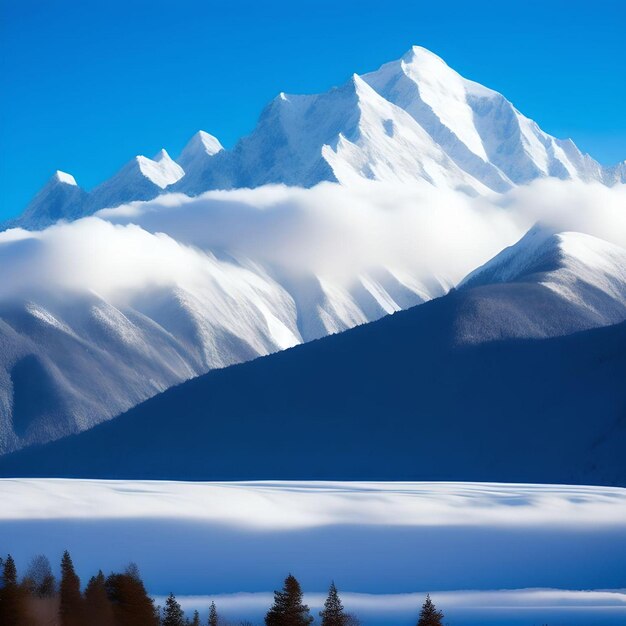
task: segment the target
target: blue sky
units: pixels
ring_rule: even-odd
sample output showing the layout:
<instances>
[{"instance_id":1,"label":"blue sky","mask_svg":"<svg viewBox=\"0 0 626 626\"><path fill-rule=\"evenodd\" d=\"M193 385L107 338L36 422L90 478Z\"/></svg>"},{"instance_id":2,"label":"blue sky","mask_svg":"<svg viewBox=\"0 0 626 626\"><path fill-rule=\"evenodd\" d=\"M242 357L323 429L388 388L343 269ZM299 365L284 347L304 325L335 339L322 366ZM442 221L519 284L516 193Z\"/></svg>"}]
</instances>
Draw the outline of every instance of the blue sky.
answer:
<instances>
[{"instance_id":1,"label":"blue sky","mask_svg":"<svg viewBox=\"0 0 626 626\"><path fill-rule=\"evenodd\" d=\"M142 0L75 1L0 0L0 88L2 95L0 119L0 185L0 218L19 213L55 169L69 171L87 190L105 179L136 154L154 155L162 146L175 156L194 132L201 128L216 135L227 147L252 129L263 106L280 91L305 93L325 90L344 81L352 72L363 73L402 55L413 43L433 50L464 75L503 92L518 108L552 134L572 137L580 147L605 164L626 159L626 4L623 0L495 2L362 0L301 2L258 1Z\"/></svg>"}]
</instances>

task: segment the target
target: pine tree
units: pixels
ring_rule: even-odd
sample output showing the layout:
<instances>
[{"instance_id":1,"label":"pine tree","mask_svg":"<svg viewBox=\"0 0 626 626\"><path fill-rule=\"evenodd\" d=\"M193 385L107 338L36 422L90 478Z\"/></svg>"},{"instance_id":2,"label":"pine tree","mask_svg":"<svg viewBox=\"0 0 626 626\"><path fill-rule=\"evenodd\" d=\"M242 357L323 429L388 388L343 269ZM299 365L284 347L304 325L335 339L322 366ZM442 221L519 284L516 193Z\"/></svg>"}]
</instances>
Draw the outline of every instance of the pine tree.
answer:
<instances>
[{"instance_id":1,"label":"pine tree","mask_svg":"<svg viewBox=\"0 0 626 626\"><path fill-rule=\"evenodd\" d=\"M105 577L100 569L97 575L91 578L85 590L85 613L86 619L90 626L111 626L115 624L113 607L108 597L105 582Z\"/></svg>"},{"instance_id":2,"label":"pine tree","mask_svg":"<svg viewBox=\"0 0 626 626\"><path fill-rule=\"evenodd\" d=\"M274 592L274 604L267 613L265 619L266 626L307 626L313 621L313 617L309 613L309 607L302 603L303 594L299 583L295 577L290 574L285 580L283 590Z\"/></svg>"},{"instance_id":3,"label":"pine tree","mask_svg":"<svg viewBox=\"0 0 626 626\"><path fill-rule=\"evenodd\" d=\"M22 626L26 619L25 592L23 588L17 584L17 570L13 558L9 554L3 563L2 576L2 581L0 587L0 623L3 626Z\"/></svg>"},{"instance_id":4,"label":"pine tree","mask_svg":"<svg viewBox=\"0 0 626 626\"><path fill-rule=\"evenodd\" d=\"M200 618L199 614L197 610L195 610L191 622L190 621L191 626L201 626Z\"/></svg>"},{"instance_id":5,"label":"pine tree","mask_svg":"<svg viewBox=\"0 0 626 626\"><path fill-rule=\"evenodd\" d=\"M321 626L345 626L346 622L346 616L344 612L344 608L339 597L334 581L330 585L328 596L324 605L324 610L319 613L319 614L322 619Z\"/></svg>"},{"instance_id":6,"label":"pine tree","mask_svg":"<svg viewBox=\"0 0 626 626\"><path fill-rule=\"evenodd\" d=\"M444 626L442 621L444 616L442 612L437 610L428 593L421 610L419 619L416 626Z\"/></svg>"},{"instance_id":7,"label":"pine tree","mask_svg":"<svg viewBox=\"0 0 626 626\"><path fill-rule=\"evenodd\" d=\"M162 626L185 626L185 622L184 613L180 605L176 600L174 594L171 592L166 601L162 622Z\"/></svg>"},{"instance_id":8,"label":"pine tree","mask_svg":"<svg viewBox=\"0 0 626 626\"><path fill-rule=\"evenodd\" d=\"M9 554L3 564L3 570L2 581L4 587L17 587L17 571L14 560L10 554Z\"/></svg>"},{"instance_id":9,"label":"pine tree","mask_svg":"<svg viewBox=\"0 0 626 626\"><path fill-rule=\"evenodd\" d=\"M83 622L82 607L82 598L80 590L80 581L75 572L72 560L68 551L66 550L63 555L61 563L60 599L59 612L60 622L61 626L80 626Z\"/></svg>"},{"instance_id":10,"label":"pine tree","mask_svg":"<svg viewBox=\"0 0 626 626\"><path fill-rule=\"evenodd\" d=\"M149 596L141 579L138 569L134 568L130 573L112 574L106 579L105 585L108 598L112 605L116 626L158 626L159 620L153 601Z\"/></svg>"},{"instance_id":11,"label":"pine tree","mask_svg":"<svg viewBox=\"0 0 626 626\"><path fill-rule=\"evenodd\" d=\"M210 609L209 608L208 626L218 626L218 616L215 604L214 602L211 602Z\"/></svg>"}]
</instances>

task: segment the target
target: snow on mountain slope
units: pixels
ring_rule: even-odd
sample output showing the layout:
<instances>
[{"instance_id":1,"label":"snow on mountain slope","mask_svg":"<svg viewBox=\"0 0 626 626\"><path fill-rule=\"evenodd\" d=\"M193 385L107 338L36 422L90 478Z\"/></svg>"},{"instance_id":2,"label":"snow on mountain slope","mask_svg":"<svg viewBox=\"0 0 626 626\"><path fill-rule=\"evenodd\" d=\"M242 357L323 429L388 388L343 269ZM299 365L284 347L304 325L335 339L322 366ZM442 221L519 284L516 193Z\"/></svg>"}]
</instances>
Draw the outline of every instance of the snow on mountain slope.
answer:
<instances>
[{"instance_id":1,"label":"snow on mountain slope","mask_svg":"<svg viewBox=\"0 0 626 626\"><path fill-rule=\"evenodd\" d=\"M117 206L124 203L139 200L148 200L157 196L167 187L180 179L184 176L184 171L180 165L173 161L165 150L161 150L152 160L142 155L137 156L128 163L114 176L99 186L92 190L84 214L90 214L101 208Z\"/></svg>"},{"instance_id":2,"label":"snow on mountain slope","mask_svg":"<svg viewBox=\"0 0 626 626\"><path fill-rule=\"evenodd\" d=\"M82 216L85 204L89 195L78 186L73 176L64 172L57 171L31 202L21 216L4 224L4 228L14 228L18 227L29 229L44 228L62 219L72 220Z\"/></svg>"},{"instance_id":3,"label":"snow on mountain slope","mask_svg":"<svg viewBox=\"0 0 626 626\"><path fill-rule=\"evenodd\" d=\"M229 236L226 228L214 233L210 220L200 214L202 229L178 209L171 215L178 230L167 225L167 213L161 213L153 233L132 223L115 225L94 217L32 233L13 230L0 235L0 254L5 280L0 286L0 450L5 451L84 430L177 383L206 371L244 361L359 324L443 293L446 287L437 281L423 285L417 277L407 278L392 270L351 273L346 284L333 276L317 276L318 269L308 261L308 273L288 277L260 254L235 260L245 249L234 239L227 250L209 237ZM203 201L186 199L182 201L192 218ZM241 213L233 209L231 213L241 233ZM263 261L280 279L274 278L258 261ZM211 248L221 251L222 259L211 254ZM164 228L178 237L179 241L163 233ZM190 240L184 229L197 236ZM135 204L125 209L139 210Z\"/></svg>"},{"instance_id":4,"label":"snow on mountain slope","mask_svg":"<svg viewBox=\"0 0 626 626\"><path fill-rule=\"evenodd\" d=\"M626 249L589 235L573 232L555 233L538 225L532 229L516 244L504 250L491 260L471 273L461 284L462 289L488 284L512 282L523 283L536 283L550 289L580 311L581 328L598 325L609 325L626 319ZM546 320L546 324L554 321L561 324L563 320Z\"/></svg>"},{"instance_id":5,"label":"snow on mountain slope","mask_svg":"<svg viewBox=\"0 0 626 626\"><path fill-rule=\"evenodd\" d=\"M189 172L186 170L195 160L204 156L209 157L213 156L222 150L223 147L217 138L204 131L198 131L187 144L178 158L178 162L188 176Z\"/></svg>"},{"instance_id":6,"label":"snow on mountain slope","mask_svg":"<svg viewBox=\"0 0 626 626\"><path fill-rule=\"evenodd\" d=\"M114 176L90 192L82 190L71 175L58 171L32 201L21 216L2 225L4 229L20 227L29 230L40 230L60 220L71 221L89 215L102 208L117 206L126 202L151 199L160 194L165 188L179 180L184 174L182 167L168 156L166 150L162 150L152 159L139 155L129 162Z\"/></svg>"},{"instance_id":7,"label":"snow on mountain slope","mask_svg":"<svg viewBox=\"0 0 626 626\"><path fill-rule=\"evenodd\" d=\"M623 411L626 404L626 323L564 335L588 321L577 307L551 289L532 283L498 283L457 290L443 297L377 321L244 364L209 373L156 396L124 414L76 436L0 457L1 476L30 476L196 480L296 479L301 480L456 480L626 485L626 470L622 457L626 436ZM531 323L548 319L552 326ZM211 455L206 454L206 441L211 441ZM175 438L171 433L175 414Z\"/></svg>"},{"instance_id":8,"label":"snow on mountain slope","mask_svg":"<svg viewBox=\"0 0 626 626\"><path fill-rule=\"evenodd\" d=\"M609 184L619 179L619 173L604 169L590 157L581 153L571 140L559 140L543 132L536 123L524 116L500 94L462 77L431 52L416 46L400 59L362 77L355 75L343 86L320 95L298 96L281 93L264 111L254 132L239 142L232 151L224 151L216 158L205 160L189 179L184 178L172 188L192 195L213 188L251 187L278 182L292 185L311 186L323 180L350 184L362 178L386 181L426 180L434 185L465 189L474 193L489 190L504 192L512 186L544 177L600 181Z\"/></svg>"},{"instance_id":9,"label":"snow on mountain slope","mask_svg":"<svg viewBox=\"0 0 626 626\"><path fill-rule=\"evenodd\" d=\"M183 168L186 182L190 189L202 190L202 180L205 170L211 167L215 156L223 151L223 147L217 138L203 131L198 131L189 141L177 159L178 164Z\"/></svg>"},{"instance_id":10,"label":"snow on mountain slope","mask_svg":"<svg viewBox=\"0 0 626 626\"><path fill-rule=\"evenodd\" d=\"M399 60L384 65L378 70L362 77L385 98L406 110L420 124L460 167L494 190L502 191L512 184L523 184L538 177L577 178L584 180L603 180L604 175L601 166L587 155L583 155L570 140L558 140L544 133L536 123L524 116L500 94L479 84L464 78L448 66L443 60L424 48L415 46Z\"/></svg>"},{"instance_id":11,"label":"snow on mountain slope","mask_svg":"<svg viewBox=\"0 0 626 626\"><path fill-rule=\"evenodd\" d=\"M610 185L619 184L626 184L626 161L622 161L614 166L607 168L605 178L605 182Z\"/></svg>"},{"instance_id":12,"label":"snow on mountain slope","mask_svg":"<svg viewBox=\"0 0 626 626\"><path fill-rule=\"evenodd\" d=\"M100 296L57 286L46 292L32 292L3 303L0 309L0 341L2 345L2 370L0 376L0 449L4 450L52 439L87 428L176 383L213 368L221 367L291 346L301 341L294 319L293 302L280 286L259 274L190 250L182 250L177 262L157 240L153 253L168 255L168 262L195 264L201 284L171 284L172 277L139 292L128 285L123 296ZM33 240L22 240L22 247L32 246ZM111 250L121 241L115 237L111 242Z\"/></svg>"},{"instance_id":13,"label":"snow on mountain slope","mask_svg":"<svg viewBox=\"0 0 626 626\"><path fill-rule=\"evenodd\" d=\"M622 189L548 180L491 200L436 188L425 182L420 185L369 183L353 187L327 183L311 189L266 186L258 189L209 192L193 199L178 193L101 211L95 216L33 232L16 229L0 234L0 343L0 450L5 451L86 429L187 378L350 328L443 295L473 269L516 240L535 222L537 206L547 219L553 198L557 198L563 234L577 227L613 241L613 247L591 237L562 234L554 237L551 270L499 286L491 284L468 289L453 337L473 344L503 337L546 337L611 323L623 317L623 253L617 248L626 243Z\"/></svg>"},{"instance_id":14,"label":"snow on mountain slope","mask_svg":"<svg viewBox=\"0 0 626 626\"><path fill-rule=\"evenodd\" d=\"M409 115L377 94L356 74L346 84L321 95L307 96L280 94L264 111L254 132L239 142L232 152L206 162L205 178L183 179L173 188L188 193L197 193L216 186L241 187L256 187L270 182L309 187L324 180L349 184L362 178L395 182L425 180L435 185L453 188L463 187L476 191L484 191L484 187L461 171Z\"/></svg>"},{"instance_id":15,"label":"snow on mountain slope","mask_svg":"<svg viewBox=\"0 0 626 626\"><path fill-rule=\"evenodd\" d=\"M70 219L127 202L150 199L165 192L180 191L193 196L209 190L259 186L273 182L308 188L324 180L350 185L366 179L390 182L425 181L435 186L464 190L471 194L498 192L545 177L591 181L612 185L626 181L623 163L606 169L576 147L572 140L559 140L543 132L536 123L523 115L501 94L460 76L439 57L417 45L399 59L361 77L354 75L343 85L318 95L289 95L281 92L264 110L252 134L241 139L232 150L225 150L216 138L200 130L189 142L175 164L163 150L153 161L139 155L114 176L82 199L83 206L72 201L64 211L64 203L43 195L27 209L28 218L20 221L30 229L45 227L57 215Z\"/></svg>"},{"instance_id":16,"label":"snow on mountain slope","mask_svg":"<svg viewBox=\"0 0 626 626\"><path fill-rule=\"evenodd\" d=\"M232 264L209 259L189 259L202 264L206 275L202 283L185 288L174 285L142 290L120 302L116 299L67 293L57 298L50 294L32 294L31 298L0 305L0 345L2 349L2 369L0 373L0 451L43 442L86 429L177 383L210 370L241 362L298 344L302 341L301 329L311 338L337 332L368 321L399 308L363 310L350 294L331 286L320 286L319 308L309 311L308 323L301 323L299 311L289 293L271 279Z\"/></svg>"}]
</instances>

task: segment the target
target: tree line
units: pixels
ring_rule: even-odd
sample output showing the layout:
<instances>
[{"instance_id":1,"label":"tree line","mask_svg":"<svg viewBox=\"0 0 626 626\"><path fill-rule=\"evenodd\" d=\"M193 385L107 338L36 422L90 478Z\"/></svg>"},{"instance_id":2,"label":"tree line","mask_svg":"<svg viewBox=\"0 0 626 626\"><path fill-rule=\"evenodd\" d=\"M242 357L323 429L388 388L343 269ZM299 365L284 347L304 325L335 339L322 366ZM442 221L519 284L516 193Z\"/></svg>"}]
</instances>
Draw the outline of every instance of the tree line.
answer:
<instances>
[{"instance_id":1,"label":"tree line","mask_svg":"<svg viewBox=\"0 0 626 626\"><path fill-rule=\"evenodd\" d=\"M101 570L90 578L83 591L69 552L65 551L61 560L61 574L59 582L54 576L49 560L43 555L34 556L20 581L13 557L0 558L0 626L232 626L219 615L214 601L209 605L208 618L203 624L196 609L191 617L186 615L173 593L168 596L163 607L157 606L146 590L137 566L131 563L123 573L112 573L105 577ZM297 579L289 573L282 589L274 592L274 601L264 619L265 626L310 626L314 621L309 608L303 601L303 592ZM359 618L345 611L334 581L330 586L324 607L319 613L321 626L360 626ZM417 626L443 626L443 615L427 595L417 620ZM240 622L238 626L253 626L247 622Z\"/></svg>"}]
</instances>

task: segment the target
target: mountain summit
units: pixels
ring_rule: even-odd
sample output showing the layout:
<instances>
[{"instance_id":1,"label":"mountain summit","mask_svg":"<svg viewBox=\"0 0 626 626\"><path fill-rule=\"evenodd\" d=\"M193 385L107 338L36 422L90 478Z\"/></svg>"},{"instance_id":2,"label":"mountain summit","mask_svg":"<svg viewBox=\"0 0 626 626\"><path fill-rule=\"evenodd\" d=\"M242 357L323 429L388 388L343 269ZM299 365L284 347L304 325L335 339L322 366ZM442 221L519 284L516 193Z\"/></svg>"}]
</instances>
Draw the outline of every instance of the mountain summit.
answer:
<instances>
[{"instance_id":1,"label":"mountain summit","mask_svg":"<svg viewBox=\"0 0 626 626\"><path fill-rule=\"evenodd\" d=\"M57 170L31 202L22 215L5 223L4 228L22 227L28 229L39 229L44 228L62 219L71 220L81 217L89 197L87 192L80 188L71 174Z\"/></svg>"},{"instance_id":2,"label":"mountain summit","mask_svg":"<svg viewBox=\"0 0 626 626\"><path fill-rule=\"evenodd\" d=\"M60 218L71 219L135 200L146 200L172 190L194 196L208 190L259 186L270 183L309 187L325 180L350 185L364 179L396 182L419 181L466 191L473 195L489 191L499 192L545 177L601 182L608 185L625 181L624 163L606 169L588 155L581 152L571 140L557 139L542 131L536 123L522 114L502 94L463 77L432 52L414 45L404 56L360 77L355 74L343 85L318 95L292 95L280 93L263 111L253 132L238 142L232 150L225 150L217 138L201 130L193 136L175 163L163 149L153 160L139 155L89 194L76 192L66 199L50 193L49 184L41 191L20 217L4 225L40 229Z\"/></svg>"},{"instance_id":3,"label":"mountain summit","mask_svg":"<svg viewBox=\"0 0 626 626\"><path fill-rule=\"evenodd\" d=\"M256 187L270 182L307 187L323 181L351 184L361 179L368 179L394 182L424 180L434 185L466 190L475 193L490 191L503 192L514 186L545 177L612 183L620 181L620 168L605 169L590 157L580 152L572 141L557 139L543 132L536 123L523 115L501 94L461 76L440 58L424 48L413 46L403 57L361 77L355 74L343 85L320 95L294 95L281 93L265 108L253 133L240 140L233 149L192 164L186 157L184 167L194 166L194 176L184 176L172 189L193 195L215 188Z\"/></svg>"}]
</instances>

